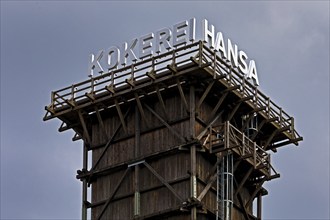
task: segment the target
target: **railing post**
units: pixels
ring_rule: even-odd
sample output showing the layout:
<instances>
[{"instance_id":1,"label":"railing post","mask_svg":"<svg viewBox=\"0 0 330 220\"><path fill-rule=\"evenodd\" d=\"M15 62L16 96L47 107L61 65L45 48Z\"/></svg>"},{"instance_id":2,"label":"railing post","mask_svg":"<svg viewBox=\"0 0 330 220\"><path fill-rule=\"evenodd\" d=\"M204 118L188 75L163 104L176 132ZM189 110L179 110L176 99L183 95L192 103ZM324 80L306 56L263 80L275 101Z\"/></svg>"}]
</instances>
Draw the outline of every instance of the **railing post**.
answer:
<instances>
[{"instance_id":1,"label":"railing post","mask_svg":"<svg viewBox=\"0 0 330 220\"><path fill-rule=\"evenodd\" d=\"M94 81L95 81L93 77L91 79L91 92L93 95L94 91Z\"/></svg>"},{"instance_id":2,"label":"railing post","mask_svg":"<svg viewBox=\"0 0 330 220\"><path fill-rule=\"evenodd\" d=\"M175 54L176 56L176 50L173 50L172 55L172 64L171 64L174 68L176 58Z\"/></svg>"},{"instance_id":3,"label":"railing post","mask_svg":"<svg viewBox=\"0 0 330 220\"><path fill-rule=\"evenodd\" d=\"M199 46L199 67L203 66L202 65L203 50L203 41L200 41Z\"/></svg>"},{"instance_id":4,"label":"railing post","mask_svg":"<svg viewBox=\"0 0 330 220\"><path fill-rule=\"evenodd\" d=\"M244 96L245 82L245 77L243 76L242 82L240 88L240 89L243 94L243 98Z\"/></svg>"},{"instance_id":5,"label":"railing post","mask_svg":"<svg viewBox=\"0 0 330 220\"><path fill-rule=\"evenodd\" d=\"M280 119L279 117L280 126L284 125L283 124L283 121L282 108L280 108Z\"/></svg>"},{"instance_id":6,"label":"railing post","mask_svg":"<svg viewBox=\"0 0 330 220\"><path fill-rule=\"evenodd\" d=\"M152 56L152 70L155 71L156 71L155 60L154 56L153 58Z\"/></svg>"},{"instance_id":7,"label":"railing post","mask_svg":"<svg viewBox=\"0 0 330 220\"><path fill-rule=\"evenodd\" d=\"M51 93L51 105L50 106L52 110L54 110L55 104L55 93L53 90Z\"/></svg>"},{"instance_id":8,"label":"railing post","mask_svg":"<svg viewBox=\"0 0 330 220\"><path fill-rule=\"evenodd\" d=\"M256 144L257 143L253 142L253 153L254 165L255 170L256 168Z\"/></svg>"},{"instance_id":9,"label":"railing post","mask_svg":"<svg viewBox=\"0 0 330 220\"><path fill-rule=\"evenodd\" d=\"M133 63L131 66L131 77L134 82L134 67L135 67Z\"/></svg>"},{"instance_id":10,"label":"railing post","mask_svg":"<svg viewBox=\"0 0 330 220\"><path fill-rule=\"evenodd\" d=\"M269 119L270 117L270 99L271 98L267 97L267 115Z\"/></svg>"},{"instance_id":11,"label":"railing post","mask_svg":"<svg viewBox=\"0 0 330 220\"><path fill-rule=\"evenodd\" d=\"M235 85L234 84L232 81L232 68L230 65L229 69L230 68L228 75L228 78L229 86Z\"/></svg>"},{"instance_id":12,"label":"railing post","mask_svg":"<svg viewBox=\"0 0 330 220\"><path fill-rule=\"evenodd\" d=\"M71 100L73 101L75 97L75 86L76 85L72 84L71 89Z\"/></svg>"},{"instance_id":13,"label":"railing post","mask_svg":"<svg viewBox=\"0 0 330 220\"><path fill-rule=\"evenodd\" d=\"M258 87L255 87L255 90L254 99L256 107L258 107Z\"/></svg>"},{"instance_id":14,"label":"railing post","mask_svg":"<svg viewBox=\"0 0 330 220\"><path fill-rule=\"evenodd\" d=\"M213 55L214 60L213 58L214 65L213 78L214 79L218 78L217 77L217 69L216 71L217 63L216 54L216 50L214 50Z\"/></svg>"},{"instance_id":15,"label":"railing post","mask_svg":"<svg viewBox=\"0 0 330 220\"><path fill-rule=\"evenodd\" d=\"M290 132L292 136L293 140L295 138L294 131L294 119L295 118L291 117L291 127Z\"/></svg>"}]
</instances>

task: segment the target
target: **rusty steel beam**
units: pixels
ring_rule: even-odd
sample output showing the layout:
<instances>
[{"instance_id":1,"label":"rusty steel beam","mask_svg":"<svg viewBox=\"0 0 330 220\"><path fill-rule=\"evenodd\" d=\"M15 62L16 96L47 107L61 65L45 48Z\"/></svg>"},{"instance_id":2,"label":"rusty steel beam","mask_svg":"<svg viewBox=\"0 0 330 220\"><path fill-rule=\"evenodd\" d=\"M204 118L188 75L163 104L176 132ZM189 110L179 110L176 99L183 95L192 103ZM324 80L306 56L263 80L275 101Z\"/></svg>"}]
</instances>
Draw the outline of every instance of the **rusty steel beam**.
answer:
<instances>
[{"instance_id":1,"label":"rusty steel beam","mask_svg":"<svg viewBox=\"0 0 330 220\"><path fill-rule=\"evenodd\" d=\"M187 112L189 112L189 108L188 105L184 92L182 88L181 83L177 77L177 87L179 91L180 96L183 103Z\"/></svg>"},{"instance_id":2,"label":"rusty steel beam","mask_svg":"<svg viewBox=\"0 0 330 220\"><path fill-rule=\"evenodd\" d=\"M239 184L236 189L236 193L235 191L234 196L235 198L241 190L243 186L247 180L250 176L254 169L252 166L248 171L247 174L246 172L243 178Z\"/></svg>"},{"instance_id":3,"label":"rusty steel beam","mask_svg":"<svg viewBox=\"0 0 330 220\"><path fill-rule=\"evenodd\" d=\"M159 180L174 194L177 199L179 199L180 202L183 202L184 200L175 190L164 178L157 173L157 171L152 168L147 162L143 162L143 165L148 168L151 173Z\"/></svg>"},{"instance_id":4,"label":"rusty steel beam","mask_svg":"<svg viewBox=\"0 0 330 220\"><path fill-rule=\"evenodd\" d=\"M115 100L115 105L120 121L121 121L124 132L127 133L127 128L123 114L119 105L119 103L117 99L115 97L114 102Z\"/></svg>"},{"instance_id":5,"label":"rusty steel beam","mask_svg":"<svg viewBox=\"0 0 330 220\"><path fill-rule=\"evenodd\" d=\"M199 109L201 105L204 101L204 100L207 96L211 90L214 84L215 84L215 80L213 80L208 86L205 90L203 94L199 100L198 105L197 103L196 109Z\"/></svg>"},{"instance_id":6,"label":"rusty steel beam","mask_svg":"<svg viewBox=\"0 0 330 220\"><path fill-rule=\"evenodd\" d=\"M147 127L149 127L148 124L149 124L147 119L146 118L144 110L140 99L138 94L135 92L134 94L135 98L138 108L143 120L145 123Z\"/></svg>"},{"instance_id":7,"label":"rusty steel beam","mask_svg":"<svg viewBox=\"0 0 330 220\"><path fill-rule=\"evenodd\" d=\"M88 131L85 121L82 114L81 110L79 110L78 113L79 119L83 129L83 138L85 138L85 142L86 142L90 145L92 144L89 132Z\"/></svg>"},{"instance_id":8,"label":"rusty steel beam","mask_svg":"<svg viewBox=\"0 0 330 220\"><path fill-rule=\"evenodd\" d=\"M118 133L120 129L122 126L122 124L119 124L116 129L115 131L104 147L102 152L91 169L91 171L95 170L100 161L103 157L105 154L107 150ZM130 107L125 114L124 118L126 118L128 115L131 109Z\"/></svg>"},{"instance_id":9,"label":"rusty steel beam","mask_svg":"<svg viewBox=\"0 0 330 220\"><path fill-rule=\"evenodd\" d=\"M101 115L98 108L96 106L94 107L95 111L99 124L101 127L102 131L105 136L105 137L109 138L108 133L107 135L106 131Z\"/></svg>"},{"instance_id":10,"label":"rusty steel beam","mask_svg":"<svg viewBox=\"0 0 330 220\"><path fill-rule=\"evenodd\" d=\"M114 188L114 190L109 197L102 209L100 213L96 219L99 220L100 220L103 215L105 212L108 206L117 192L121 185L121 184L125 178L127 174L130 169L130 167L127 167L127 168L124 173L119 180L117 184Z\"/></svg>"},{"instance_id":11,"label":"rusty steel beam","mask_svg":"<svg viewBox=\"0 0 330 220\"><path fill-rule=\"evenodd\" d=\"M169 118L167 114L165 103L162 96L159 88L157 87L156 86L156 91L158 99L164 114L166 120L170 119Z\"/></svg>"},{"instance_id":12,"label":"rusty steel beam","mask_svg":"<svg viewBox=\"0 0 330 220\"><path fill-rule=\"evenodd\" d=\"M173 135L174 135L184 143L186 142L185 138L181 135L170 125L158 114L149 106L146 104L144 104L145 107L165 125L170 131Z\"/></svg>"}]
</instances>

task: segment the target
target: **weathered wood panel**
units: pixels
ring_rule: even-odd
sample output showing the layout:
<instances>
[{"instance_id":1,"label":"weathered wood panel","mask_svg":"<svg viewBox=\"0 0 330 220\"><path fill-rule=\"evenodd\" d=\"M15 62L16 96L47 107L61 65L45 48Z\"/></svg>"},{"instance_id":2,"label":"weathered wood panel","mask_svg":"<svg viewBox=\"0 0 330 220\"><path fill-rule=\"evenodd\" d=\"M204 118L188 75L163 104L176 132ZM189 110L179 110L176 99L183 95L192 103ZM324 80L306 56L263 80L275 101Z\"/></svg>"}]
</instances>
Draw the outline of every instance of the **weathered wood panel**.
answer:
<instances>
[{"instance_id":1,"label":"weathered wood panel","mask_svg":"<svg viewBox=\"0 0 330 220\"><path fill-rule=\"evenodd\" d=\"M109 173L105 176L99 177L92 184L92 204L101 204L92 208L92 218L96 218L107 200L114 192L115 188L122 177L128 164L135 162L141 162L138 166L138 176L135 166L131 167L110 202L104 214L104 219L134 219L134 201L135 191L139 192L139 216L143 218L160 215L156 219L191 219L191 212L178 211L178 207L184 207L183 202L189 201L191 196L191 154L189 146L175 153L169 153L159 157L154 157L145 161L153 171L146 167L142 161L152 155L165 152L184 144L194 136L199 134L216 114L211 114L219 100L204 101L196 111L197 115L201 121L195 120L195 134L191 134L191 116L187 110L177 89L170 89L171 93L163 94L164 106L156 96L139 98L140 108L138 108L136 103L121 104L119 107L123 114L130 110L124 122L128 130L125 131L117 109L113 108L102 114L105 132L96 120L92 127L92 141L95 146L102 146L93 150L92 160L94 165L101 155L107 142L113 137L112 141L96 168L100 169L121 165L121 169ZM197 195L203 191L212 175L211 170L216 162L216 157L206 152L196 152ZM214 217L218 207L217 205L216 180L201 201L202 210L208 210L208 214ZM244 219L243 213L238 209L233 208L233 219ZM248 190L243 187L241 194L245 204L250 195ZM206 214L198 213L198 219L210 219ZM189 101L187 89L184 89L186 101ZM201 96L196 96L195 101L197 106ZM220 124L223 118L219 117L215 124ZM171 189L165 186L164 182L170 185ZM240 204L235 197L234 204ZM247 210L252 213L252 206ZM119 128L117 134L114 132ZM217 112L221 111L221 107Z\"/></svg>"}]
</instances>

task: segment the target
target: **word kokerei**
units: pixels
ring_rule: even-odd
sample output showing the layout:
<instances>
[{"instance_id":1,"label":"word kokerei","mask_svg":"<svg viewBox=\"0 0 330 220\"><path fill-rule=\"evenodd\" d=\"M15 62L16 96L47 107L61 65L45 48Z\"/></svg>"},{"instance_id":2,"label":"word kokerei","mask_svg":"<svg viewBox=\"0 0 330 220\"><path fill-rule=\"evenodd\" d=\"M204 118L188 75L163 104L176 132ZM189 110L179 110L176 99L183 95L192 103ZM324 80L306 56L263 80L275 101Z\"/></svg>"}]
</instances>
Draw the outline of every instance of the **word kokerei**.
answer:
<instances>
[{"instance_id":1,"label":"word kokerei","mask_svg":"<svg viewBox=\"0 0 330 220\"><path fill-rule=\"evenodd\" d=\"M89 76L92 77L95 70L96 71L101 74L109 72L122 66L126 66L148 57L160 54L190 43L196 40L196 18L192 18L176 24L172 28L164 28L159 30L154 33L149 33L139 38L135 38L129 42L124 42L120 47L116 46L113 46L107 49L101 50L95 55L93 54L90 55L89 70ZM213 50L219 53L220 57L225 60L226 60L234 67L238 68L243 75L248 79L253 80L254 85L258 86L259 82L257 72L256 65L254 60L248 60L247 54L243 51L238 49L237 45L232 43L229 38L225 41L221 32L215 32L215 28L213 25L209 25L207 20L203 19L201 27L202 29L202 37L197 39L204 41Z\"/></svg>"}]
</instances>

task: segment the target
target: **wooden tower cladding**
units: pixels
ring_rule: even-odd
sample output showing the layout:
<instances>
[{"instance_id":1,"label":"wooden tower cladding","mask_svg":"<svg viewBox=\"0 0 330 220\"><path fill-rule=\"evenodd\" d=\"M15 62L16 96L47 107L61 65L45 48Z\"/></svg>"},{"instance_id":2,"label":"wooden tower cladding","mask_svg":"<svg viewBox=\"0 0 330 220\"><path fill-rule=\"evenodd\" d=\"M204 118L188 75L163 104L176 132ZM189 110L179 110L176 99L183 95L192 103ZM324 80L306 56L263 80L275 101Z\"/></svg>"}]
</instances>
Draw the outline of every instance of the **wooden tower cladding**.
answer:
<instances>
[{"instance_id":1,"label":"wooden tower cladding","mask_svg":"<svg viewBox=\"0 0 330 220\"><path fill-rule=\"evenodd\" d=\"M293 143L297 145L302 139L294 129L294 119L288 115L240 74L201 42L197 42L92 79L52 92L51 104L46 109L44 120L59 118L62 122L59 131L73 129L76 133L73 140L82 139L84 144L83 168L78 171L77 177L83 184L82 219L232 219L262 219L262 196L269 194L263 187L263 183L280 176L271 165L270 155L279 147ZM88 157L90 151L92 156Z\"/></svg>"}]
</instances>

